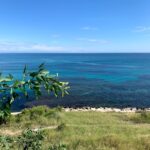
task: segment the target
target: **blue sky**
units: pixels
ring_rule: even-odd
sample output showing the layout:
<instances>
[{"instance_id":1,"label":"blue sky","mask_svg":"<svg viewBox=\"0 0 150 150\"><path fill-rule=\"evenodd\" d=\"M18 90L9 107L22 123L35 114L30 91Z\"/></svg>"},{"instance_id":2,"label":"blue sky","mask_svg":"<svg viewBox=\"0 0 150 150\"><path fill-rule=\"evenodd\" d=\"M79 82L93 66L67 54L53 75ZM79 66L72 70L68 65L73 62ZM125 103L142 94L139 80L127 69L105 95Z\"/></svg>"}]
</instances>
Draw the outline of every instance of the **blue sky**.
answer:
<instances>
[{"instance_id":1,"label":"blue sky","mask_svg":"<svg viewBox=\"0 0 150 150\"><path fill-rule=\"evenodd\" d=\"M0 52L150 52L150 0L0 0Z\"/></svg>"}]
</instances>

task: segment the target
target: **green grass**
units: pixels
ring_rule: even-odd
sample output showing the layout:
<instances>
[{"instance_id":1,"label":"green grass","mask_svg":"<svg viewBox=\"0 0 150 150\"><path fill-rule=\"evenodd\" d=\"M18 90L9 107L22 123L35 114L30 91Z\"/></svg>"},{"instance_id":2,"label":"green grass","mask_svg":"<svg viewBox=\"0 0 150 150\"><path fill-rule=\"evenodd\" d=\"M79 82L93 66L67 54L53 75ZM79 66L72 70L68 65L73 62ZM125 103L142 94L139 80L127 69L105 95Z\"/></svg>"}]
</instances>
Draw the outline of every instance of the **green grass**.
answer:
<instances>
[{"instance_id":1,"label":"green grass","mask_svg":"<svg viewBox=\"0 0 150 150\"><path fill-rule=\"evenodd\" d=\"M31 109L26 109L20 114L16 116L11 116L9 123L0 127L0 133L3 134L5 133L1 131L7 130L6 134L13 131L21 130L21 131L28 127L30 128L52 126L60 126L55 129L49 129L45 130L45 139L43 142L43 150L46 150L49 146L54 144L63 143L67 145L68 150L150 150L150 113L145 113L143 116L143 113L117 113L113 112L109 113L95 112L65 112L58 109L50 109L46 107L35 107Z\"/></svg>"},{"instance_id":2,"label":"green grass","mask_svg":"<svg viewBox=\"0 0 150 150\"><path fill-rule=\"evenodd\" d=\"M136 123L150 123L150 112L144 112L146 111L139 113L131 118L132 121Z\"/></svg>"},{"instance_id":3,"label":"green grass","mask_svg":"<svg viewBox=\"0 0 150 150\"><path fill-rule=\"evenodd\" d=\"M18 129L16 130L20 129L33 128L38 128L48 126L58 125L58 124L61 120L61 110L60 108L50 109L48 107L44 106L40 106L38 107L34 107L31 109L24 109L21 114L19 114L15 116L12 115L10 119L6 125L0 127L1 128L13 129L13 130Z\"/></svg>"}]
</instances>

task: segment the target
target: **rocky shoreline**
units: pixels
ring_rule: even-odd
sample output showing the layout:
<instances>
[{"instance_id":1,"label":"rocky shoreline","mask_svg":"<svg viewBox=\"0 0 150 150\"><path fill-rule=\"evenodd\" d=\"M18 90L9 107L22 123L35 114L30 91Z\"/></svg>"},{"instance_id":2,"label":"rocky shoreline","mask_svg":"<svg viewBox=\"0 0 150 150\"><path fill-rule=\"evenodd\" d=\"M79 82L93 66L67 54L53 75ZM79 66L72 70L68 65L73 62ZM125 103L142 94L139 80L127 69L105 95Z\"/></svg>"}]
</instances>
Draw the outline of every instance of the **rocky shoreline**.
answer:
<instances>
[{"instance_id":1,"label":"rocky shoreline","mask_svg":"<svg viewBox=\"0 0 150 150\"><path fill-rule=\"evenodd\" d=\"M134 108L130 107L126 108L117 108L101 107L97 108L93 107L89 107L77 108L66 107L61 109L64 110L66 112L87 112L91 111L100 112L113 112L128 113L136 113L146 111L146 112L150 112L150 108ZM17 115L21 113L22 112L13 112L10 114L15 115Z\"/></svg>"},{"instance_id":2,"label":"rocky shoreline","mask_svg":"<svg viewBox=\"0 0 150 150\"><path fill-rule=\"evenodd\" d=\"M132 113L141 112L145 111L150 112L150 108L121 108L123 109L119 108L115 108L101 107L97 108L93 107L84 107L86 108L82 107L84 108L63 108L63 109L65 112L78 111L76 112L81 111L85 112L88 111L105 112L126 112L130 113L131 112Z\"/></svg>"}]
</instances>

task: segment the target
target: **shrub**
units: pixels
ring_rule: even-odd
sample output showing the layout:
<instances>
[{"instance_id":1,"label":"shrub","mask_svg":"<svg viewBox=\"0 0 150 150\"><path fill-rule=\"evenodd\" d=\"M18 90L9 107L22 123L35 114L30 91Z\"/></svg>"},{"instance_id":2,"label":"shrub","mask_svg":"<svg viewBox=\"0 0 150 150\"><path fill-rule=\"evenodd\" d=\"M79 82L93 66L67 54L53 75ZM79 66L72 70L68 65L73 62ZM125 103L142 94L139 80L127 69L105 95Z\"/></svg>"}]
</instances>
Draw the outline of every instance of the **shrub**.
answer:
<instances>
[{"instance_id":1,"label":"shrub","mask_svg":"<svg viewBox=\"0 0 150 150\"><path fill-rule=\"evenodd\" d=\"M50 146L48 150L67 150L67 146L64 144L57 144L59 145L56 144L51 146Z\"/></svg>"},{"instance_id":2,"label":"shrub","mask_svg":"<svg viewBox=\"0 0 150 150\"><path fill-rule=\"evenodd\" d=\"M38 69L37 71L31 72L27 71L26 65L23 71L22 80L15 79L11 74L5 77L2 76L2 74L0 74L0 118L0 124L5 123L9 117L11 112L11 106L14 101L20 97L24 96L23 95L27 98L29 97L29 92L33 92L36 98L37 98L42 95L42 93L43 87L47 92L48 93L53 92L56 97L61 93L62 96L69 93L67 91L69 87L67 82L60 82L57 78L56 76L50 75L49 71L44 68L44 64L41 64Z\"/></svg>"},{"instance_id":3,"label":"shrub","mask_svg":"<svg viewBox=\"0 0 150 150\"><path fill-rule=\"evenodd\" d=\"M10 124L16 124L17 127L19 122L19 127L26 128L31 128L35 126L38 127L49 125L55 125L59 123L60 121L61 123L61 115L58 109L54 108L55 109L51 109L46 106L38 106L28 109L24 109L21 114L16 115L14 119L13 120L13 116L11 116L10 120Z\"/></svg>"},{"instance_id":4,"label":"shrub","mask_svg":"<svg viewBox=\"0 0 150 150\"><path fill-rule=\"evenodd\" d=\"M36 150L40 150L42 145L42 141L44 138L43 132L41 131L33 131L29 129L27 129L27 130L23 132L23 133L19 138L18 136L18 141L21 148L22 146L23 150L30 150L28 149Z\"/></svg>"},{"instance_id":5,"label":"shrub","mask_svg":"<svg viewBox=\"0 0 150 150\"><path fill-rule=\"evenodd\" d=\"M65 123L61 123L57 128L58 132L59 131L63 130L66 126L66 124Z\"/></svg>"},{"instance_id":6,"label":"shrub","mask_svg":"<svg viewBox=\"0 0 150 150\"><path fill-rule=\"evenodd\" d=\"M11 149L14 141L15 140L11 137L7 136L0 136L0 149L3 150L10 150L10 147Z\"/></svg>"},{"instance_id":7,"label":"shrub","mask_svg":"<svg viewBox=\"0 0 150 150\"><path fill-rule=\"evenodd\" d=\"M136 123L150 123L150 112L144 112L146 111L136 114L136 116L131 117L131 121L135 122Z\"/></svg>"}]
</instances>

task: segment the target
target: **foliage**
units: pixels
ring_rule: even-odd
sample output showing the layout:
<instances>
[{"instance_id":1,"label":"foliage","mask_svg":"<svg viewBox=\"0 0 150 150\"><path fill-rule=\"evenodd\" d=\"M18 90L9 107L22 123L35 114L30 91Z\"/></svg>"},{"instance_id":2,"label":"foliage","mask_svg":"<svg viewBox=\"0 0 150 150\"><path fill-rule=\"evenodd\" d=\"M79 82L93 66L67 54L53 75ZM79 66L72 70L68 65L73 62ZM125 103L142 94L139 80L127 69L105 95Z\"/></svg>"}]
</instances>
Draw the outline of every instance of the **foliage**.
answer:
<instances>
[{"instance_id":1,"label":"foliage","mask_svg":"<svg viewBox=\"0 0 150 150\"><path fill-rule=\"evenodd\" d=\"M54 126L58 124L60 121L61 123L61 114L60 109L56 108L51 109L46 106L36 106L38 107L33 107L29 109L28 107L28 109L24 109L21 113L15 116L11 116L9 120L9 124L12 126L15 126L23 129L28 128L33 128L31 127L35 128L45 126L50 126L50 125Z\"/></svg>"},{"instance_id":2,"label":"foliage","mask_svg":"<svg viewBox=\"0 0 150 150\"><path fill-rule=\"evenodd\" d=\"M59 131L63 130L66 126L66 124L64 123L60 123L62 124L58 125L57 130Z\"/></svg>"},{"instance_id":3,"label":"foliage","mask_svg":"<svg viewBox=\"0 0 150 150\"><path fill-rule=\"evenodd\" d=\"M45 89L49 95L52 91L56 97L61 93L62 96L69 93L67 91L69 87L67 82L60 82L57 77L57 76L50 75L49 71L45 69L44 64L41 64L38 68L38 70L33 72L27 71L27 69L26 65L23 71L22 80L15 79L13 75L9 74L8 76L4 77L0 73L0 94L1 98L0 103L0 124L5 123L10 114L11 107L12 103L23 95L27 98L29 97L29 92L33 92L37 98L42 95L42 90Z\"/></svg>"},{"instance_id":4,"label":"foliage","mask_svg":"<svg viewBox=\"0 0 150 150\"><path fill-rule=\"evenodd\" d=\"M29 129L27 129L27 130L23 132L23 133L19 138L18 136L18 141L20 145L20 147L23 147L23 150L31 150L29 149L34 150L40 150L42 145L42 140L44 139L43 132L41 131L33 131Z\"/></svg>"},{"instance_id":5,"label":"foliage","mask_svg":"<svg viewBox=\"0 0 150 150\"><path fill-rule=\"evenodd\" d=\"M13 144L14 140L12 137L6 136L0 136L0 149L5 150L10 150L11 146L12 148L12 142Z\"/></svg>"},{"instance_id":6,"label":"foliage","mask_svg":"<svg viewBox=\"0 0 150 150\"><path fill-rule=\"evenodd\" d=\"M150 112L146 112L144 111L140 113L138 113L130 118L130 120L136 123L149 123L150 125Z\"/></svg>"},{"instance_id":7,"label":"foliage","mask_svg":"<svg viewBox=\"0 0 150 150\"><path fill-rule=\"evenodd\" d=\"M48 150L67 150L67 146L64 144L60 144L56 145L57 144L50 146Z\"/></svg>"},{"instance_id":8,"label":"foliage","mask_svg":"<svg viewBox=\"0 0 150 150\"><path fill-rule=\"evenodd\" d=\"M25 130L20 136L14 138L9 136L0 136L0 149L5 150L15 149L24 150L42 150L43 148L43 144L44 136L44 132L39 130L35 131L30 129ZM67 148L65 144L55 144L51 146L47 149L50 150L67 150Z\"/></svg>"},{"instance_id":9,"label":"foliage","mask_svg":"<svg viewBox=\"0 0 150 150\"><path fill-rule=\"evenodd\" d=\"M134 122L129 119L132 117L140 117L141 113L122 113L108 112L104 113L91 111L87 112L77 111L68 112L62 111L63 112L58 112L60 116L60 121L55 124L51 124L51 118L46 112L46 117L49 121L48 124L45 122L43 122L43 127L59 126L61 122L65 122L66 126L63 130L58 130L53 128L49 128L44 130L44 140L42 140L42 150L47 150L53 146L53 147L61 143L65 143L68 150L114 150L150 150L150 124L146 123L140 123ZM41 107L35 108L36 107L29 109L26 109L24 114L20 114L22 119L23 118L26 120L17 122L16 118L18 118L18 115L10 116L14 118L10 124L11 125L5 124L0 127L0 135L7 135L16 136L23 131L25 127L21 125L29 121L32 125L33 130L38 127L40 121L42 122L44 114L43 112L48 109L42 108ZM35 122L28 117L26 118L26 115L29 116L31 111L34 114L35 110L36 117L37 115ZM12 145L17 146L13 150L18 150L16 149L22 150L22 148L18 148L18 142L16 142ZM39 110L43 113L42 115L38 114ZM50 112L54 110L49 108L48 108ZM39 117L39 121L37 121L38 115ZM150 113L146 111L147 115ZM34 109L34 111L30 110Z\"/></svg>"},{"instance_id":10,"label":"foliage","mask_svg":"<svg viewBox=\"0 0 150 150\"><path fill-rule=\"evenodd\" d=\"M6 122L10 115L10 111L9 110L11 109L5 108L0 106L0 124L6 123Z\"/></svg>"},{"instance_id":11,"label":"foliage","mask_svg":"<svg viewBox=\"0 0 150 150\"><path fill-rule=\"evenodd\" d=\"M16 148L20 150L38 150L42 149L42 142L44 138L44 135L42 131L34 131L30 129L25 130L20 136L14 138L10 136L0 136L0 149L5 150L16 149Z\"/></svg>"}]
</instances>

